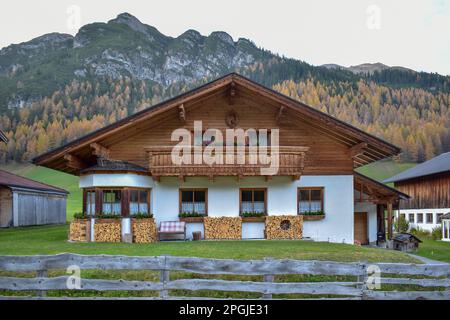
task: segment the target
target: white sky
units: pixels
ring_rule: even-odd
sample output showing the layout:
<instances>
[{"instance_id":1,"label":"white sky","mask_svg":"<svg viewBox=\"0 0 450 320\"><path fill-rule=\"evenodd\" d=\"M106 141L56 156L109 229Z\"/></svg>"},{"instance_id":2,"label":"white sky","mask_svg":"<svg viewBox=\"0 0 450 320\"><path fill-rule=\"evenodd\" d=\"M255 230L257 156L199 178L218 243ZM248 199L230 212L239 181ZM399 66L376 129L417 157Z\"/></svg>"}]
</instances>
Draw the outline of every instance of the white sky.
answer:
<instances>
[{"instance_id":1,"label":"white sky","mask_svg":"<svg viewBox=\"0 0 450 320\"><path fill-rule=\"evenodd\" d=\"M156 1L148 0L15 0L2 2L0 14L0 47L22 42L49 32L77 33L73 26L78 21L70 8L73 4L79 8L81 25L93 22L106 22L122 12L129 12L145 23L154 26L164 34L176 37L188 29L195 29L205 35L218 30L227 32L236 40L240 37L251 39L259 46L280 54L314 64L335 63L346 66L369 62L380 62L390 65L399 65L422 71L450 74L450 0L312 0L308 1L294 0L229 0L225 1L203 0Z\"/></svg>"}]
</instances>

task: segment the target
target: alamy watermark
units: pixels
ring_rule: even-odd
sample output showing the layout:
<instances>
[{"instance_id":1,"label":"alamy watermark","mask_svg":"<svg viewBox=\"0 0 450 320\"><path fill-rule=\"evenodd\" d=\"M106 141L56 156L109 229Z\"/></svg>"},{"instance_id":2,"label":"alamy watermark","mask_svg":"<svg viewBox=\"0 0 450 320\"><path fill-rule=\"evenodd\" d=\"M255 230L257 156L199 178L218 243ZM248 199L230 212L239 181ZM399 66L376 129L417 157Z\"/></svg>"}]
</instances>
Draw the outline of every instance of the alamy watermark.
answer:
<instances>
[{"instance_id":1,"label":"alamy watermark","mask_svg":"<svg viewBox=\"0 0 450 320\"><path fill-rule=\"evenodd\" d=\"M205 164L210 166L217 165L261 165L260 171L262 175L274 175L278 173L279 167L279 129L245 129L225 129L225 137L221 130L217 129L211 129L203 130L202 121L194 121L194 134L189 130L184 128L180 128L173 131L171 135L171 140L179 143L172 148L171 157L172 163L180 166L193 164L198 165Z\"/></svg>"},{"instance_id":2,"label":"alamy watermark","mask_svg":"<svg viewBox=\"0 0 450 320\"><path fill-rule=\"evenodd\" d=\"M373 5L368 6L366 10L367 17L366 21L366 25L369 30L380 30L381 28L381 8L377 5L373 4Z\"/></svg>"}]
</instances>

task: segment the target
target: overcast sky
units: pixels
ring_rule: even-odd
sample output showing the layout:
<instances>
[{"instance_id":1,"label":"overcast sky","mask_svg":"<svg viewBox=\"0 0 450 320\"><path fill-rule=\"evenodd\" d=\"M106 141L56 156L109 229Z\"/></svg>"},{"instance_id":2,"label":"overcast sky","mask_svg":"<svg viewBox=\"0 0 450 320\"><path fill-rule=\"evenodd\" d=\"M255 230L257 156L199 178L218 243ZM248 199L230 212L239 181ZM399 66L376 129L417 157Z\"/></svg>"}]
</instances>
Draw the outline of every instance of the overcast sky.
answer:
<instances>
[{"instance_id":1,"label":"overcast sky","mask_svg":"<svg viewBox=\"0 0 450 320\"><path fill-rule=\"evenodd\" d=\"M422 71L450 74L450 0L340 0L312 0L308 1L292 0L229 0L225 1L203 0L156 1L130 0L15 0L2 3L0 14L0 47L29 40L46 33L55 32L76 34L78 26L94 22L106 22L122 12L129 12L145 23L154 26L164 34L176 37L188 29L195 29L205 35L217 30L226 31L236 40L241 36L253 40L257 45L286 56L306 61L315 65L334 63L347 66L368 62L380 62L390 65L399 65Z\"/></svg>"}]
</instances>

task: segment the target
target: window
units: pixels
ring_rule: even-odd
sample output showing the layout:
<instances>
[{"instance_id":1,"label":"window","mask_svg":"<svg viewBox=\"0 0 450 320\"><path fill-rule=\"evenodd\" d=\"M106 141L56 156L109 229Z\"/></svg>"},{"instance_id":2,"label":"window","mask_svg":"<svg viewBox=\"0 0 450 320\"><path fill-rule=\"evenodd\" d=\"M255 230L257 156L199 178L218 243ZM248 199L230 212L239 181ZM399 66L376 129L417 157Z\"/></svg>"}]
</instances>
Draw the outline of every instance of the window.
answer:
<instances>
[{"instance_id":1,"label":"window","mask_svg":"<svg viewBox=\"0 0 450 320\"><path fill-rule=\"evenodd\" d=\"M134 215L138 213L144 214L148 214L150 211L150 191L148 190L131 189L129 192L129 211L130 215Z\"/></svg>"},{"instance_id":2,"label":"window","mask_svg":"<svg viewBox=\"0 0 450 320\"><path fill-rule=\"evenodd\" d=\"M102 213L105 214L113 214L120 215L121 213L121 190L103 190L103 196Z\"/></svg>"},{"instance_id":3,"label":"window","mask_svg":"<svg viewBox=\"0 0 450 320\"><path fill-rule=\"evenodd\" d=\"M323 200L324 190L321 186L316 188L298 188L298 214L302 214L306 212L324 212L323 204Z\"/></svg>"},{"instance_id":4,"label":"window","mask_svg":"<svg viewBox=\"0 0 450 320\"><path fill-rule=\"evenodd\" d=\"M406 220L406 215L404 214L400 214L401 219Z\"/></svg>"},{"instance_id":5,"label":"window","mask_svg":"<svg viewBox=\"0 0 450 320\"><path fill-rule=\"evenodd\" d=\"M95 191L93 190L85 190L85 214L89 215L90 216L94 216L95 214Z\"/></svg>"},{"instance_id":6,"label":"window","mask_svg":"<svg viewBox=\"0 0 450 320\"><path fill-rule=\"evenodd\" d=\"M414 214L415 213L410 213L409 216L409 222L411 223L415 223Z\"/></svg>"},{"instance_id":7,"label":"window","mask_svg":"<svg viewBox=\"0 0 450 320\"><path fill-rule=\"evenodd\" d=\"M426 216L426 223L428 224L432 224L433 222L433 214L431 213L427 213Z\"/></svg>"},{"instance_id":8,"label":"window","mask_svg":"<svg viewBox=\"0 0 450 320\"><path fill-rule=\"evenodd\" d=\"M418 213L417 216L417 223L423 223L423 214L422 213Z\"/></svg>"},{"instance_id":9,"label":"window","mask_svg":"<svg viewBox=\"0 0 450 320\"><path fill-rule=\"evenodd\" d=\"M205 215L207 214L207 189L180 189L180 213L195 213Z\"/></svg>"},{"instance_id":10,"label":"window","mask_svg":"<svg viewBox=\"0 0 450 320\"><path fill-rule=\"evenodd\" d=\"M266 193L266 189L240 189L240 213L267 213L266 198L267 200Z\"/></svg>"},{"instance_id":11,"label":"window","mask_svg":"<svg viewBox=\"0 0 450 320\"><path fill-rule=\"evenodd\" d=\"M436 216L436 224L440 224L442 221L442 219L443 213L437 213Z\"/></svg>"}]
</instances>

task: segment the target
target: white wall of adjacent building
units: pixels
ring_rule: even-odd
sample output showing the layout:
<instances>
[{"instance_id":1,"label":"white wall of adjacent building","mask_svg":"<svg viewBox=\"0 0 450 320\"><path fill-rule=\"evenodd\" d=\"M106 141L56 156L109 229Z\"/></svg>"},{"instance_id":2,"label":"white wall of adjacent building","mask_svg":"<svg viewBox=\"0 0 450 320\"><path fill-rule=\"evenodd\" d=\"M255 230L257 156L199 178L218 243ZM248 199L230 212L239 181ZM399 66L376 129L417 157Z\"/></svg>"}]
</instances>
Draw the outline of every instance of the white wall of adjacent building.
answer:
<instances>
[{"instance_id":1,"label":"white wall of adjacent building","mask_svg":"<svg viewBox=\"0 0 450 320\"><path fill-rule=\"evenodd\" d=\"M263 177L244 177L238 182L236 177L217 177L212 181L205 177L188 177L185 182L181 182L177 177L169 178L163 178L158 182L147 176L134 174L93 174L80 177L80 188L99 187L132 187L151 188L151 211L158 223L162 221L177 221L179 212L179 188L207 188L208 216L215 217L225 216L232 217L239 216L239 188L267 188L267 215L297 215L297 191L299 187L324 187L324 205L325 219L317 221L305 221L303 228L303 237L309 237L316 241L326 241L353 244L354 220L354 196L353 175L345 175L302 176L299 180L294 180L290 177L275 177L267 182ZM243 223L243 239L264 238L264 223ZM376 239L376 208L375 215L369 214L370 239ZM199 223L188 223L187 236L192 237L192 231L203 231L203 225Z\"/></svg>"},{"instance_id":2,"label":"white wall of adjacent building","mask_svg":"<svg viewBox=\"0 0 450 320\"><path fill-rule=\"evenodd\" d=\"M419 228L423 230L430 231L435 228L441 227L441 223L438 220L438 215L442 215L450 212L450 208L443 208L439 209L402 209L395 211L395 215L397 219L401 214L405 214L405 219L410 223L410 227ZM432 221L427 220L427 214L432 214ZM422 222L419 222L420 215L422 215ZM410 219L413 218L409 215L414 215L414 219Z\"/></svg>"}]
</instances>

